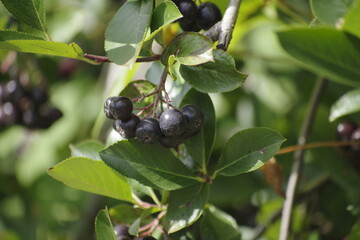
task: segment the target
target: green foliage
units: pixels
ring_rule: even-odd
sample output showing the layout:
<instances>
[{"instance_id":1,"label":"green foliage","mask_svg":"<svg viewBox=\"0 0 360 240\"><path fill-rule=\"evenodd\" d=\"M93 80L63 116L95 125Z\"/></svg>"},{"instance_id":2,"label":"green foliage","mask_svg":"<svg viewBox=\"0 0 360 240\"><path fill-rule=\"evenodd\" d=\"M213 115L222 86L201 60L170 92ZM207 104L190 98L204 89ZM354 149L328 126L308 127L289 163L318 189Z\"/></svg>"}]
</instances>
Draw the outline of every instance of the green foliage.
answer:
<instances>
[{"instance_id":1,"label":"green foliage","mask_svg":"<svg viewBox=\"0 0 360 240\"><path fill-rule=\"evenodd\" d=\"M125 65L131 67L134 63L139 54L149 26L153 7L153 0L141 0L139 1L127 1L118 11L110 22L105 33L105 49L110 60L115 63L121 65Z\"/></svg>"},{"instance_id":2,"label":"green foliage","mask_svg":"<svg viewBox=\"0 0 360 240\"><path fill-rule=\"evenodd\" d=\"M360 14L359 16L360 10L360 1L355 1L353 5L349 10L345 17L344 30L353 34L359 38L360 38L360 30L357 24L360 20Z\"/></svg>"},{"instance_id":3,"label":"green foliage","mask_svg":"<svg viewBox=\"0 0 360 240\"><path fill-rule=\"evenodd\" d=\"M96 236L98 240L117 240L117 239L114 232L110 217L107 208L104 209L99 211L99 212L96 217L95 224L95 226Z\"/></svg>"},{"instance_id":4,"label":"green foliage","mask_svg":"<svg viewBox=\"0 0 360 240\"><path fill-rule=\"evenodd\" d=\"M355 113L360 111L360 89L356 89L346 93L334 103L331 107L329 119L331 121L333 121L339 118L350 114Z\"/></svg>"},{"instance_id":5,"label":"green foliage","mask_svg":"<svg viewBox=\"0 0 360 240\"><path fill-rule=\"evenodd\" d=\"M188 169L183 165L181 161L174 156L170 151L157 144L152 145L148 144L143 144L135 140L124 140L116 143L101 151L100 156L106 164L123 175L134 179L147 186L165 190L173 190L185 187L196 183L197 177Z\"/></svg>"},{"instance_id":6,"label":"green foliage","mask_svg":"<svg viewBox=\"0 0 360 240\"><path fill-rule=\"evenodd\" d=\"M216 173L228 176L232 176L256 170L260 167L274 155L279 150L281 145L285 140L279 133L273 130L265 128L254 128L241 131L229 139L220 158L217 168Z\"/></svg>"},{"instance_id":7,"label":"green foliage","mask_svg":"<svg viewBox=\"0 0 360 240\"><path fill-rule=\"evenodd\" d=\"M284 49L292 56L303 64L307 68L317 73L322 76L326 77L333 81L351 86L360 86L357 77L360 73L358 66L360 62L360 39L353 36L337 30L328 28L314 29L305 28L307 29L292 29L284 31L278 33L279 40Z\"/></svg>"},{"instance_id":8,"label":"green foliage","mask_svg":"<svg viewBox=\"0 0 360 240\"><path fill-rule=\"evenodd\" d=\"M323 24L330 25L334 26L346 13L351 5L354 1L352 0L311 0L311 3L312 9L315 15Z\"/></svg>"},{"instance_id":9,"label":"green foliage","mask_svg":"<svg viewBox=\"0 0 360 240\"><path fill-rule=\"evenodd\" d=\"M234 61L232 57L227 53L221 50L214 50L213 52L214 62L208 62L203 64L192 66L181 65L179 71L184 80L198 91L206 93L220 92L224 92L231 91L241 86L242 82L246 79L247 75L243 74L236 70Z\"/></svg>"}]
</instances>

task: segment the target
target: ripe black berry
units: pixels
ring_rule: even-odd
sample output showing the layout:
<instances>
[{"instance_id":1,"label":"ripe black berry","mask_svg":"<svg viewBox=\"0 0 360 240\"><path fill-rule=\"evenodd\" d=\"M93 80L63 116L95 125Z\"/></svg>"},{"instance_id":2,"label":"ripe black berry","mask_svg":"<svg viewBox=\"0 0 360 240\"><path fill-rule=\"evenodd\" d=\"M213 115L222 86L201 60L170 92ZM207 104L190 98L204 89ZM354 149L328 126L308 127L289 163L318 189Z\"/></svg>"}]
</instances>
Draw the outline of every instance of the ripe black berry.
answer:
<instances>
[{"instance_id":1,"label":"ripe black berry","mask_svg":"<svg viewBox=\"0 0 360 240\"><path fill-rule=\"evenodd\" d=\"M129 118L130 117L133 110L133 105L130 99L129 99L125 97L121 96L119 97L110 97L105 101L104 106L104 111L106 116L111 119L125 120Z\"/></svg>"},{"instance_id":2,"label":"ripe black berry","mask_svg":"<svg viewBox=\"0 0 360 240\"><path fill-rule=\"evenodd\" d=\"M166 136L179 136L183 133L184 133L187 127L187 121L185 117L181 111L177 109L169 109L167 110L161 114L159 122L162 133Z\"/></svg>"},{"instance_id":3,"label":"ripe black berry","mask_svg":"<svg viewBox=\"0 0 360 240\"><path fill-rule=\"evenodd\" d=\"M354 122L348 121L347 121L339 124L338 125L336 131L337 129L337 138L342 141L349 141L351 137L352 133L357 127L357 126Z\"/></svg>"},{"instance_id":4,"label":"ripe black berry","mask_svg":"<svg viewBox=\"0 0 360 240\"><path fill-rule=\"evenodd\" d=\"M215 24L222 19L222 15L218 7L214 4L210 2L205 2L200 5L197 10L196 17L196 22L198 26L202 29L207 30L209 29Z\"/></svg>"},{"instance_id":5,"label":"ripe black berry","mask_svg":"<svg viewBox=\"0 0 360 240\"><path fill-rule=\"evenodd\" d=\"M184 19L182 19L179 21L181 29L184 31L188 31L197 32L201 30L197 25L195 21L191 21Z\"/></svg>"},{"instance_id":6,"label":"ripe black berry","mask_svg":"<svg viewBox=\"0 0 360 240\"><path fill-rule=\"evenodd\" d=\"M127 139L129 139L135 137L135 132L138 124L140 120L139 117L133 114L132 114L130 118L125 120L115 120L113 124L113 128L123 137Z\"/></svg>"},{"instance_id":7,"label":"ripe black berry","mask_svg":"<svg viewBox=\"0 0 360 240\"><path fill-rule=\"evenodd\" d=\"M360 140L360 128L358 128L354 130L351 135L350 140ZM359 152L360 150L360 145L351 145L351 149L354 151Z\"/></svg>"},{"instance_id":8,"label":"ripe black berry","mask_svg":"<svg viewBox=\"0 0 360 240\"><path fill-rule=\"evenodd\" d=\"M114 232L117 239L118 240L130 240L132 239L128 232L129 228L127 226L120 224L114 226Z\"/></svg>"},{"instance_id":9,"label":"ripe black berry","mask_svg":"<svg viewBox=\"0 0 360 240\"><path fill-rule=\"evenodd\" d=\"M40 86L37 86L33 88L31 92L31 98L33 101L35 105L40 105L48 101L48 97L49 97L47 92L45 88Z\"/></svg>"},{"instance_id":10,"label":"ripe black berry","mask_svg":"<svg viewBox=\"0 0 360 240\"><path fill-rule=\"evenodd\" d=\"M174 1L174 2L177 6L179 10L183 16L182 20L183 19L185 19L189 21L194 20L195 20L197 8L195 3L191 0L176 0L178 1Z\"/></svg>"},{"instance_id":11,"label":"ripe black berry","mask_svg":"<svg viewBox=\"0 0 360 240\"><path fill-rule=\"evenodd\" d=\"M169 148L173 148L175 149L183 142L184 138L183 136L163 136L162 138L161 136L160 142L164 147Z\"/></svg>"},{"instance_id":12,"label":"ripe black berry","mask_svg":"<svg viewBox=\"0 0 360 240\"><path fill-rule=\"evenodd\" d=\"M161 131L160 129L158 120L153 118L151 118L141 119L137 126L135 134L138 139L143 143L147 143L149 144L157 142L160 139L161 135Z\"/></svg>"},{"instance_id":13,"label":"ripe black berry","mask_svg":"<svg viewBox=\"0 0 360 240\"><path fill-rule=\"evenodd\" d=\"M204 116L202 112L197 108L193 105L185 105L180 109L186 118L188 123L187 130L186 128L185 138L186 138L190 137L199 132L204 122Z\"/></svg>"},{"instance_id":14,"label":"ripe black berry","mask_svg":"<svg viewBox=\"0 0 360 240\"><path fill-rule=\"evenodd\" d=\"M157 240L153 237L149 236L147 236L143 237L137 238L137 240Z\"/></svg>"}]
</instances>

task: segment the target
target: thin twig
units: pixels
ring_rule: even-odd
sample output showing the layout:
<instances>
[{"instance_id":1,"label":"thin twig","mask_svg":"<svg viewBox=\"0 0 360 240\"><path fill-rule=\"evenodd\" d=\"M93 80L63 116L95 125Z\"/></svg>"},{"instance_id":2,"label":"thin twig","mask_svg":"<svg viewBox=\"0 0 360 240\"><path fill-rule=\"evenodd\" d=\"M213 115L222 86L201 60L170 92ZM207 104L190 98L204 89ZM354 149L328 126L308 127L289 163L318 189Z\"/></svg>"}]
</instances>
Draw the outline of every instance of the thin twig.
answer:
<instances>
[{"instance_id":1,"label":"thin twig","mask_svg":"<svg viewBox=\"0 0 360 240\"><path fill-rule=\"evenodd\" d=\"M162 74L160 82L157 89L158 93L155 98L154 103L153 109L154 117L156 117L156 113L157 107L159 102L161 102L162 96L162 91L166 92L165 91L165 85L167 77L167 69L165 68Z\"/></svg>"},{"instance_id":2,"label":"thin twig","mask_svg":"<svg viewBox=\"0 0 360 240\"><path fill-rule=\"evenodd\" d=\"M280 240L287 240L288 238L290 227L292 212L295 196L300 178L302 170L303 161L305 150L306 149L302 149L295 152L294 156L294 160L286 192L286 197L283 208L282 215L282 219L280 229ZM304 145L307 141L310 134L311 128L314 122L315 117L322 93L324 92L327 81L321 77L317 82L312 94L309 105L309 109L306 117L304 120L303 124L298 141L298 145Z\"/></svg>"},{"instance_id":3,"label":"thin twig","mask_svg":"<svg viewBox=\"0 0 360 240\"><path fill-rule=\"evenodd\" d=\"M219 36L219 41L217 47L219 49L226 51L230 42L232 38L232 35L238 15L239 10L241 2L243 2L240 0L229 0L229 3L227 8L224 14L221 24L221 30Z\"/></svg>"},{"instance_id":4,"label":"thin twig","mask_svg":"<svg viewBox=\"0 0 360 240\"><path fill-rule=\"evenodd\" d=\"M104 56L97 55L85 53L84 56L86 58L94 61L98 63L102 63L111 62L108 57ZM141 58L137 58L136 61L137 62L150 62L159 60L161 56L160 55L156 55L154 56Z\"/></svg>"},{"instance_id":5,"label":"thin twig","mask_svg":"<svg viewBox=\"0 0 360 240\"><path fill-rule=\"evenodd\" d=\"M299 150L312 149L316 148L333 147L338 147L356 145L360 145L360 141L358 140L352 140L350 141L343 141L345 142L340 141L336 141L320 142L310 143L306 144L289 146L281 149L276 153L276 155L280 155L290 153Z\"/></svg>"}]
</instances>

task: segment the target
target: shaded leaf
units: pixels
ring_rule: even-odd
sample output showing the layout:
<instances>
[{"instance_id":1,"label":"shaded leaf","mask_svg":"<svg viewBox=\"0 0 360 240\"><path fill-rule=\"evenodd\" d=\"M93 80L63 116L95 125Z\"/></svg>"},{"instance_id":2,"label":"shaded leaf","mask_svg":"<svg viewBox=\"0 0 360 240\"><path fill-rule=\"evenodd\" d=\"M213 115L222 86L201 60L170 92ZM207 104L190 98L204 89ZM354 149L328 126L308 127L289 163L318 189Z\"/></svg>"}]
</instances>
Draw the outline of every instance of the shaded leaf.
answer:
<instances>
[{"instance_id":1,"label":"shaded leaf","mask_svg":"<svg viewBox=\"0 0 360 240\"><path fill-rule=\"evenodd\" d=\"M167 211L165 219L167 227L169 233L173 233L193 224L201 215L204 207L207 202L209 192L209 188L207 184L200 184L200 183L190 187L174 191L170 193L169 200L169 205Z\"/></svg>"},{"instance_id":2,"label":"shaded leaf","mask_svg":"<svg viewBox=\"0 0 360 240\"><path fill-rule=\"evenodd\" d=\"M74 157L82 157L89 158L95 160L101 160L101 159L98 153L100 151L104 148L104 145L99 142L95 141L86 141L76 145L70 145L71 152L71 156Z\"/></svg>"},{"instance_id":3,"label":"shaded leaf","mask_svg":"<svg viewBox=\"0 0 360 240\"><path fill-rule=\"evenodd\" d=\"M117 12L108 25L105 34L105 49L110 60L119 65L125 65L131 67L135 62L139 54L150 23L151 15L153 8L153 0L140 0L138 1L126 1Z\"/></svg>"},{"instance_id":4,"label":"shaded leaf","mask_svg":"<svg viewBox=\"0 0 360 240\"><path fill-rule=\"evenodd\" d=\"M350 91L345 94L342 96L331 106L329 120L333 121L339 118L350 114L355 113L360 111L360 89L357 89Z\"/></svg>"},{"instance_id":5,"label":"shaded leaf","mask_svg":"<svg viewBox=\"0 0 360 240\"><path fill-rule=\"evenodd\" d=\"M0 30L0 41L17 40L42 40L42 38L38 36L28 33L20 32L12 30Z\"/></svg>"},{"instance_id":6,"label":"shaded leaf","mask_svg":"<svg viewBox=\"0 0 360 240\"><path fill-rule=\"evenodd\" d=\"M125 176L136 180L144 185L159 189L168 190L174 190L188 186L197 182L198 178L178 159L167 149L157 144L143 144L135 140L123 140L112 145L100 152L100 155L104 162L109 166Z\"/></svg>"},{"instance_id":7,"label":"shaded leaf","mask_svg":"<svg viewBox=\"0 0 360 240\"><path fill-rule=\"evenodd\" d=\"M360 39L348 34L333 29L321 28L322 29L314 28L313 29L308 28L304 29L292 29L276 33L283 48L293 57L302 63L306 67L311 70L320 75L342 84L353 86L360 86L359 75L360 77Z\"/></svg>"},{"instance_id":8,"label":"shaded leaf","mask_svg":"<svg viewBox=\"0 0 360 240\"><path fill-rule=\"evenodd\" d=\"M329 25L335 25L337 21L345 15L353 1L354 0L311 0L311 4L312 10L314 14L321 22L321 23Z\"/></svg>"},{"instance_id":9,"label":"shaded leaf","mask_svg":"<svg viewBox=\"0 0 360 240\"><path fill-rule=\"evenodd\" d=\"M136 219L140 217L143 211L142 210L138 208L134 208L133 206L121 204L113 207L109 209L109 213L112 219L122 224L132 224Z\"/></svg>"},{"instance_id":10,"label":"shaded leaf","mask_svg":"<svg viewBox=\"0 0 360 240\"><path fill-rule=\"evenodd\" d=\"M69 186L77 189L118 199L130 202L133 202L129 186L125 178L109 167L102 161L95 160L83 157L71 157L59 163L48 170L48 174L57 180L60 181Z\"/></svg>"},{"instance_id":11,"label":"shaded leaf","mask_svg":"<svg viewBox=\"0 0 360 240\"><path fill-rule=\"evenodd\" d=\"M150 219L152 219L148 217L153 213L159 212L160 210L159 208L155 207L150 207L143 211L142 212L140 216L133 222L129 228L129 234L134 236L138 236L139 234L139 229L141 225L142 222L148 218ZM148 220L147 222L149 222Z\"/></svg>"},{"instance_id":12,"label":"shaded leaf","mask_svg":"<svg viewBox=\"0 0 360 240\"><path fill-rule=\"evenodd\" d=\"M211 40L199 33L191 32L186 32L179 35L165 48L161 58L161 60L164 65L168 65L169 58L172 56L183 65L196 65L211 61L215 61L213 59L212 52L213 44Z\"/></svg>"},{"instance_id":13,"label":"shaded leaf","mask_svg":"<svg viewBox=\"0 0 360 240\"><path fill-rule=\"evenodd\" d=\"M213 104L210 98L207 94L200 93L193 89L191 89L185 96L180 106L191 104L197 107L204 115L205 120L202 128L200 132L194 136L188 139L184 142L186 146L188 152L193 159L198 165L201 168L205 169L208 162L209 161L213 146L215 137L215 126L216 128L215 112Z\"/></svg>"},{"instance_id":14,"label":"shaded leaf","mask_svg":"<svg viewBox=\"0 0 360 240\"><path fill-rule=\"evenodd\" d=\"M226 213L218 209L211 205L206 207L204 211L203 216L200 227L200 233L203 239L212 240L216 240L220 239L225 240L241 240L241 233L234 218Z\"/></svg>"},{"instance_id":15,"label":"shaded leaf","mask_svg":"<svg viewBox=\"0 0 360 240\"><path fill-rule=\"evenodd\" d=\"M360 18L360 1L355 1L354 5L352 6L345 17L345 22L343 27L345 31L349 32L355 35L359 38L360 38L360 30L359 26Z\"/></svg>"},{"instance_id":16,"label":"shaded leaf","mask_svg":"<svg viewBox=\"0 0 360 240\"><path fill-rule=\"evenodd\" d=\"M227 143L218 163L216 173L228 176L232 176L256 170L272 157L274 156L279 149L281 145L285 140L278 132L267 128L258 127L260 128L252 128L241 131L231 137Z\"/></svg>"},{"instance_id":17,"label":"shaded leaf","mask_svg":"<svg viewBox=\"0 0 360 240\"><path fill-rule=\"evenodd\" d=\"M233 90L241 86L241 85L248 75L246 75L236 70L235 66L235 62L233 58L227 53L221 50L213 50L214 62L209 62L199 65L194 66L190 66L180 65L180 73L186 82L188 83L197 90L201 92L209 93L214 92L225 92Z\"/></svg>"},{"instance_id":18,"label":"shaded leaf","mask_svg":"<svg viewBox=\"0 0 360 240\"><path fill-rule=\"evenodd\" d=\"M16 19L20 21L41 31L46 32L46 31L45 9L43 0L1 0L5 7Z\"/></svg>"},{"instance_id":19,"label":"shaded leaf","mask_svg":"<svg viewBox=\"0 0 360 240\"><path fill-rule=\"evenodd\" d=\"M107 208L104 209L99 211L99 212L96 217L95 222L95 226L96 236L97 240L117 240L109 215L108 210Z\"/></svg>"},{"instance_id":20,"label":"shaded leaf","mask_svg":"<svg viewBox=\"0 0 360 240\"><path fill-rule=\"evenodd\" d=\"M360 221L357 221L354 225L349 236L348 237L349 240L356 240L360 239Z\"/></svg>"},{"instance_id":21,"label":"shaded leaf","mask_svg":"<svg viewBox=\"0 0 360 240\"><path fill-rule=\"evenodd\" d=\"M176 6L172 1L165 1L161 3L154 9L153 15L152 13L151 26L150 24L151 34L145 39L150 39L153 37L167 25L178 19L182 17L182 15Z\"/></svg>"}]
</instances>

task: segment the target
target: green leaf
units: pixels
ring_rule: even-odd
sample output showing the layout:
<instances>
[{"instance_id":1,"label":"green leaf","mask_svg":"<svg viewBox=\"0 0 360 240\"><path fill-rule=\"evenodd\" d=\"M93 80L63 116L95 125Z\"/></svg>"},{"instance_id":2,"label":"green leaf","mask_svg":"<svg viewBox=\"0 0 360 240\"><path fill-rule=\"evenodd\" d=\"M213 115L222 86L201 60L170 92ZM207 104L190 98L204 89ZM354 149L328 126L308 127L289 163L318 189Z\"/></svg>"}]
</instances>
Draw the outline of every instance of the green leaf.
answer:
<instances>
[{"instance_id":1,"label":"green leaf","mask_svg":"<svg viewBox=\"0 0 360 240\"><path fill-rule=\"evenodd\" d=\"M341 18L345 15L353 1L354 0L311 0L311 7L314 14L321 22L321 23L334 26L339 19Z\"/></svg>"},{"instance_id":2,"label":"green leaf","mask_svg":"<svg viewBox=\"0 0 360 240\"><path fill-rule=\"evenodd\" d=\"M43 32L47 32L46 31L45 9L43 0L1 0L7 10L18 20L22 22Z\"/></svg>"},{"instance_id":3,"label":"green leaf","mask_svg":"<svg viewBox=\"0 0 360 240\"><path fill-rule=\"evenodd\" d=\"M161 58L161 60L164 65L168 65L168 60L170 56L174 56L177 61L184 65L196 65L211 61L214 61L212 53L213 44L211 40L199 33L191 32L186 32L179 35L165 48Z\"/></svg>"},{"instance_id":4,"label":"green leaf","mask_svg":"<svg viewBox=\"0 0 360 240\"><path fill-rule=\"evenodd\" d=\"M109 215L108 210L107 208L104 209L99 211L99 212L96 217L95 222L96 239L99 240L117 240Z\"/></svg>"},{"instance_id":5,"label":"green leaf","mask_svg":"<svg viewBox=\"0 0 360 240\"><path fill-rule=\"evenodd\" d=\"M241 131L231 137L227 143L219 161L216 172L228 176L232 176L256 170L260 167L273 156L274 156L279 149L281 145L285 140L278 132L267 128L258 127L260 128L252 128Z\"/></svg>"},{"instance_id":6,"label":"green leaf","mask_svg":"<svg viewBox=\"0 0 360 240\"><path fill-rule=\"evenodd\" d=\"M198 179L188 168L167 149L157 144L143 144L135 140L124 140L112 145L100 152L100 156L106 164L120 173L125 176L136 180L144 185L159 189L168 190L173 190L185 187L195 183Z\"/></svg>"},{"instance_id":7,"label":"green leaf","mask_svg":"<svg viewBox=\"0 0 360 240\"><path fill-rule=\"evenodd\" d=\"M1 30L0 33L0 50L14 51L31 53L42 54L64 57L72 58L84 61L95 64L95 62L85 58L82 49L75 43L66 44L58 42L49 41L41 40L37 36L30 34L15 31Z\"/></svg>"},{"instance_id":8,"label":"green leaf","mask_svg":"<svg viewBox=\"0 0 360 240\"><path fill-rule=\"evenodd\" d=\"M360 111L360 89L355 89L345 94L334 103L331 107L329 119L331 121L333 121L343 116L351 114Z\"/></svg>"},{"instance_id":9,"label":"green leaf","mask_svg":"<svg viewBox=\"0 0 360 240\"><path fill-rule=\"evenodd\" d=\"M227 53L221 50L213 50L214 62L209 62L199 65L194 66L190 66L180 65L180 73L186 82L188 83L197 90L201 92L207 93L216 92L225 92L233 90L241 86L243 82L248 76L236 70L235 66L235 62L233 58Z\"/></svg>"},{"instance_id":10,"label":"green leaf","mask_svg":"<svg viewBox=\"0 0 360 240\"><path fill-rule=\"evenodd\" d=\"M160 209L156 207L150 207L143 211L142 210L141 216L136 219L131 225L129 228L129 231L128 231L130 235L137 236L139 235L139 229L141 225L142 222L148 218L148 219L152 219L149 216L152 214L160 211Z\"/></svg>"},{"instance_id":11,"label":"green leaf","mask_svg":"<svg viewBox=\"0 0 360 240\"><path fill-rule=\"evenodd\" d=\"M216 240L220 239L225 240L241 240L241 233L235 219L233 217L211 205L206 207L204 211L203 216L200 227L200 234L203 239L212 240Z\"/></svg>"},{"instance_id":12,"label":"green leaf","mask_svg":"<svg viewBox=\"0 0 360 240\"><path fill-rule=\"evenodd\" d=\"M165 220L168 228L168 233L173 233L193 224L201 215L204 207L207 202L209 192L209 188L207 184L200 184L200 183L190 187L171 192L169 198L169 205L167 211Z\"/></svg>"},{"instance_id":13,"label":"green leaf","mask_svg":"<svg viewBox=\"0 0 360 240\"><path fill-rule=\"evenodd\" d=\"M360 86L359 76L360 78L360 39L348 34L333 29L321 28L292 29L276 33L283 48L293 57L302 63L307 68L320 75L342 84L353 86Z\"/></svg>"},{"instance_id":14,"label":"green leaf","mask_svg":"<svg viewBox=\"0 0 360 240\"><path fill-rule=\"evenodd\" d=\"M360 38L360 30L359 26L360 18L360 1L356 1L352 7L350 9L345 17L345 22L343 26L343 28L344 30L353 34Z\"/></svg>"},{"instance_id":15,"label":"green leaf","mask_svg":"<svg viewBox=\"0 0 360 240\"><path fill-rule=\"evenodd\" d=\"M193 159L202 169L206 171L206 166L209 160L211 155L215 137L215 131L216 125L215 112L213 104L210 98L207 94L200 93L193 89L191 89L185 96L180 106L191 104L195 106L203 112L205 118L204 125L200 132L194 136L186 140L185 143L187 150L189 154Z\"/></svg>"},{"instance_id":16,"label":"green leaf","mask_svg":"<svg viewBox=\"0 0 360 240\"><path fill-rule=\"evenodd\" d=\"M358 220L354 225L349 236L348 237L349 240L356 240L360 239L360 221Z\"/></svg>"},{"instance_id":17,"label":"green leaf","mask_svg":"<svg viewBox=\"0 0 360 240\"><path fill-rule=\"evenodd\" d=\"M57 180L62 182L67 185L74 188L85 191L110 197L124 201L133 202L130 189L126 179L115 171L104 164L104 162L83 157L71 157L59 163L48 170L48 174Z\"/></svg>"},{"instance_id":18,"label":"green leaf","mask_svg":"<svg viewBox=\"0 0 360 240\"><path fill-rule=\"evenodd\" d=\"M134 208L133 206L121 204L122 205L118 205L109 209L109 213L112 218L113 219L118 222L120 222L124 224L131 224L139 217L140 217L143 211L142 210L138 208Z\"/></svg>"},{"instance_id":19,"label":"green leaf","mask_svg":"<svg viewBox=\"0 0 360 240\"><path fill-rule=\"evenodd\" d=\"M151 21L150 30L151 28L151 33L146 39L148 40L155 36L158 32L162 30L165 26L182 17L182 15L176 6L172 1L165 1L161 3L154 9L154 10Z\"/></svg>"},{"instance_id":20,"label":"green leaf","mask_svg":"<svg viewBox=\"0 0 360 240\"><path fill-rule=\"evenodd\" d=\"M74 157L82 157L89 158L95 160L101 160L100 156L99 156L98 152L104 149L104 145L99 142L95 141L86 141L76 145L70 145L71 152L71 156Z\"/></svg>"},{"instance_id":21,"label":"green leaf","mask_svg":"<svg viewBox=\"0 0 360 240\"><path fill-rule=\"evenodd\" d=\"M135 62L139 54L150 23L151 15L153 8L153 0L141 0L137 1L128 1L123 4L110 22L105 33L105 49L110 60L119 65L125 65L131 67Z\"/></svg>"}]
</instances>

